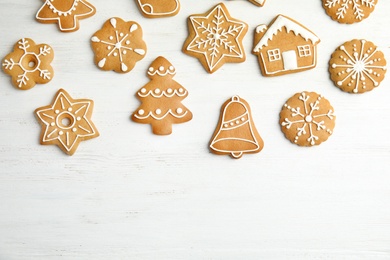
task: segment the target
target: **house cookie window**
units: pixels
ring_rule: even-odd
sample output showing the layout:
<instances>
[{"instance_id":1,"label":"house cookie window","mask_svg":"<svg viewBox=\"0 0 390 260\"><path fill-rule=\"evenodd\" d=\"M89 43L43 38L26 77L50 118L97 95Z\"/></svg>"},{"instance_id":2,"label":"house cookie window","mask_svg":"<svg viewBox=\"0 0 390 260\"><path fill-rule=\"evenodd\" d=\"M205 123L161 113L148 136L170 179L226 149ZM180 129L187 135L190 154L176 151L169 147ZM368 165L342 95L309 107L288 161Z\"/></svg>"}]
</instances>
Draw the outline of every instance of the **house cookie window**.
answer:
<instances>
[{"instance_id":1,"label":"house cookie window","mask_svg":"<svg viewBox=\"0 0 390 260\"><path fill-rule=\"evenodd\" d=\"M268 50L268 57L270 62L274 61L281 60L280 50L278 49L274 49L272 50Z\"/></svg>"},{"instance_id":2,"label":"house cookie window","mask_svg":"<svg viewBox=\"0 0 390 260\"><path fill-rule=\"evenodd\" d=\"M311 56L311 50L310 45L301 45L303 46L298 46L298 50L300 58L301 57L306 57Z\"/></svg>"}]
</instances>

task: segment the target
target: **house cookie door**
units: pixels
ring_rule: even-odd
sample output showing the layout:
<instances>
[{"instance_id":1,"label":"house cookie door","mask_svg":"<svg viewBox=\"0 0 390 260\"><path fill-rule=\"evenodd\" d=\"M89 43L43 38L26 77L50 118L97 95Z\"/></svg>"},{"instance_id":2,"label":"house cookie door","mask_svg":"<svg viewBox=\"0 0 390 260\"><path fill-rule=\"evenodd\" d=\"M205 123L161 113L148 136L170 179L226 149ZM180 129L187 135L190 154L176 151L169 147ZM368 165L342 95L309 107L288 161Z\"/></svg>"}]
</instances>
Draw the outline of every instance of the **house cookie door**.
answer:
<instances>
[{"instance_id":1,"label":"house cookie door","mask_svg":"<svg viewBox=\"0 0 390 260\"><path fill-rule=\"evenodd\" d=\"M282 53L283 62L285 71L298 69L298 65L296 52L293 50L289 50L291 51L286 51Z\"/></svg>"}]
</instances>

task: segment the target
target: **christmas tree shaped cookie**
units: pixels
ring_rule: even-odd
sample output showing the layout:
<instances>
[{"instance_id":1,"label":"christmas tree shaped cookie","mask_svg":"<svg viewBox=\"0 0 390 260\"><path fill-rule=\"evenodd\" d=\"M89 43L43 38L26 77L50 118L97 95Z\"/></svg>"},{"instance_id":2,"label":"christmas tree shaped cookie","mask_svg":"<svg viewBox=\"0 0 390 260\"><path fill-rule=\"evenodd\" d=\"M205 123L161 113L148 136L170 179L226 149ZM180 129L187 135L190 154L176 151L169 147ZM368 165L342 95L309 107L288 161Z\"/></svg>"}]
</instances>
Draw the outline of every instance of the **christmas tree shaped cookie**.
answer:
<instances>
[{"instance_id":1,"label":"christmas tree shaped cookie","mask_svg":"<svg viewBox=\"0 0 390 260\"><path fill-rule=\"evenodd\" d=\"M160 56L153 61L147 72L147 74L151 81L139 90L136 95L137 97L142 103L138 109L132 114L132 120L138 123L151 124L153 133L157 135L168 135L172 133L172 124L183 123L192 120L192 113L180 102L188 96L188 93L186 89L178 83L172 79L176 73L175 69L168 60Z\"/></svg>"},{"instance_id":2,"label":"christmas tree shaped cookie","mask_svg":"<svg viewBox=\"0 0 390 260\"><path fill-rule=\"evenodd\" d=\"M249 104L243 99L237 96L234 96L222 105L220 119L210 143L210 149L212 153L219 155L225 155L229 154L232 158L238 159L241 158L244 153L258 153L263 149L264 143L257 130L253 121Z\"/></svg>"},{"instance_id":3,"label":"christmas tree shaped cookie","mask_svg":"<svg viewBox=\"0 0 390 260\"><path fill-rule=\"evenodd\" d=\"M45 2L36 14L36 18L39 22L44 23L58 23L59 29L63 32L71 32L79 30L79 19L84 19L93 16L96 12L96 8L85 0L45 0Z\"/></svg>"}]
</instances>

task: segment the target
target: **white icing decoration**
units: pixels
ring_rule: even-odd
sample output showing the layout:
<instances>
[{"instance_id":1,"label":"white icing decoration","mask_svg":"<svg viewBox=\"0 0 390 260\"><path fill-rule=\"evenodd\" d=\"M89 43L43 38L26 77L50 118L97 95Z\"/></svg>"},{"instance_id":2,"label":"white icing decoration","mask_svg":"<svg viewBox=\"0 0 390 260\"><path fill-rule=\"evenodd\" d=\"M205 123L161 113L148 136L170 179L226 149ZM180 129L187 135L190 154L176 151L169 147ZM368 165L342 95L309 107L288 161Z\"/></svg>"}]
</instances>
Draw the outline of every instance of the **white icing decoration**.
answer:
<instances>
[{"instance_id":1,"label":"white icing decoration","mask_svg":"<svg viewBox=\"0 0 390 260\"><path fill-rule=\"evenodd\" d=\"M266 31L268 28L266 25L260 25L256 27L256 31L257 35L258 33L262 33Z\"/></svg>"},{"instance_id":2,"label":"white icing decoration","mask_svg":"<svg viewBox=\"0 0 390 260\"><path fill-rule=\"evenodd\" d=\"M148 75L153 76L157 74L160 76L165 76L169 74L170 75L175 75L175 68L172 66L170 66L164 73L164 67L162 66L160 66L159 69L155 69L151 67L149 68Z\"/></svg>"},{"instance_id":3,"label":"white icing decoration","mask_svg":"<svg viewBox=\"0 0 390 260\"><path fill-rule=\"evenodd\" d=\"M385 71L387 70L386 66L377 66L373 64L379 59L371 58L379 51L376 49L373 51L368 50L364 53L365 40L360 40L361 44L360 50L355 49L352 53L348 52L343 45L339 47L346 55L347 57L343 59L344 64L338 64L334 63L330 66L334 69L337 68L342 68L346 69L340 73L347 75L341 80L336 82L338 86L342 86L348 79L348 86L354 85L353 93L359 93L359 84L362 83L363 84L362 88L365 88L366 82L368 78L371 81L375 87L379 86L379 82L374 79L373 75L378 77L381 75L373 70L381 70Z\"/></svg>"},{"instance_id":4,"label":"white icing decoration","mask_svg":"<svg viewBox=\"0 0 390 260\"><path fill-rule=\"evenodd\" d=\"M168 98L170 98L176 95L179 97L181 97L186 96L188 92L186 91L180 92L176 90L176 89L172 91L172 89L165 91L159 91L158 93L156 92L150 91L146 93L146 89L144 89L145 91L144 93L141 89L141 91L137 93L139 97L145 98L149 96L150 95L155 98L160 98L164 96Z\"/></svg>"},{"instance_id":5,"label":"white icing decoration","mask_svg":"<svg viewBox=\"0 0 390 260\"><path fill-rule=\"evenodd\" d=\"M115 57L119 56L119 58L121 65L121 70L124 72L128 71L128 67L124 62L123 56L127 54L127 50L132 51L140 55L144 55L146 53L145 50L141 49L134 49L130 47L125 46L121 45L126 41L127 37L129 37L129 34L120 33L116 28L117 22L116 18L111 18L110 20L110 24L112 25L115 30L115 34L116 35L108 37L110 41L105 41L96 36L91 37L91 41L97 43L101 43L105 45L107 45L107 47L112 47L112 49L107 55L107 57L103 58L98 64L99 67L102 68L104 67L106 62L106 58L111 56L112 55Z\"/></svg>"},{"instance_id":6,"label":"white icing decoration","mask_svg":"<svg viewBox=\"0 0 390 260\"><path fill-rule=\"evenodd\" d=\"M244 51L241 45L237 40L241 35L247 26L245 23L232 20L230 20L221 6L222 5L218 5L211 11L210 11L206 17L202 16L190 16L191 25L196 33L196 35L187 47L187 51L199 53L205 56L207 65L211 72L225 57L242 58L244 57ZM208 24L209 17L214 17ZM221 50L228 51L228 54L223 53ZM222 23L227 30L221 27Z\"/></svg>"},{"instance_id":7,"label":"white icing decoration","mask_svg":"<svg viewBox=\"0 0 390 260\"><path fill-rule=\"evenodd\" d=\"M73 104L68 98L64 92L60 91L51 107L38 110L36 113L38 118L47 126L43 135L42 142L49 142L57 139L68 152L72 149L79 137L82 138L95 135L96 132L86 115L88 114L91 106L91 101L83 100L79 102L76 100ZM53 111L61 101L64 105L64 108L60 110L55 110L56 117L48 116L47 114ZM59 120L64 116L70 120L71 124L70 126L64 126ZM76 123L75 118L88 126L88 129ZM76 115L85 108L82 115L78 116ZM81 104L81 107L74 111L74 107L79 107ZM70 112L68 108L72 108Z\"/></svg>"},{"instance_id":8,"label":"white icing decoration","mask_svg":"<svg viewBox=\"0 0 390 260\"><path fill-rule=\"evenodd\" d=\"M12 71L15 66L20 68L24 73L17 75L17 79L18 87L21 88L26 85L30 79L28 76L29 73L34 73L38 71L41 78L47 82L51 80L51 72L42 66L41 57L50 54L52 50L48 45L44 45L39 49L39 53L36 53L29 51L30 45L27 39L23 38L17 43L19 49L23 50L23 54L18 61L14 61L11 57L9 60L5 59L3 64L4 70L8 70ZM34 66L28 66L27 68L23 66L23 59L31 59L33 56L33 61L29 61L28 63Z\"/></svg>"},{"instance_id":9,"label":"white icing decoration","mask_svg":"<svg viewBox=\"0 0 390 260\"><path fill-rule=\"evenodd\" d=\"M178 1L179 0L174 0L176 5L174 9L167 12L154 12L154 9L152 4L144 3L146 2L142 0L138 0L138 2L143 12L148 15L155 16L168 16L173 14L179 9L180 5Z\"/></svg>"},{"instance_id":10,"label":"white icing decoration","mask_svg":"<svg viewBox=\"0 0 390 260\"><path fill-rule=\"evenodd\" d=\"M267 31L254 48L253 51L258 53L264 46L268 46L268 41L272 40L274 35L279 34L284 26L288 32L292 31L295 35L300 35L307 41L311 41L313 45L319 44L320 40L315 34L289 18L282 15L279 15L268 29Z\"/></svg>"},{"instance_id":11,"label":"white icing decoration","mask_svg":"<svg viewBox=\"0 0 390 260\"><path fill-rule=\"evenodd\" d=\"M294 108L289 106L285 107L292 112L291 115L293 117L299 117L299 119L295 121L291 121L287 118L281 123L282 127L289 129L294 125L296 125L297 134L295 138L296 142L298 141L299 137L307 133L307 129L309 131L310 135L307 140L311 145L315 145L319 138L319 137L313 134L313 128L314 126L318 132L322 130L328 133L330 133L329 129L325 126L325 122L316 120L321 118L326 117L333 121L334 117L334 113L331 109L325 114L318 114L314 111L318 111L320 109L321 101L321 96L313 103L307 104L310 97L304 91L299 98L303 103L304 111L301 111L301 107Z\"/></svg>"},{"instance_id":12,"label":"white icing decoration","mask_svg":"<svg viewBox=\"0 0 390 260\"><path fill-rule=\"evenodd\" d=\"M255 135L253 130L252 125L249 120L250 116L249 108L242 102L238 96L234 96L230 101L224 108L222 115L222 122L221 127L210 144L210 148L216 151L224 153L231 154L235 158L240 158L243 153L253 152L257 151L261 148ZM255 148L238 151L234 151L221 149L214 147L219 142L224 141L228 141L230 140L244 142L248 143L253 144ZM222 131L227 131L238 128L243 126L246 125L250 131L251 136L252 140L234 137L218 138ZM226 112L229 106L234 103L238 103L244 107L246 112L238 116L238 117L226 120ZM237 121L240 123L238 124L234 123ZM244 120L238 121L243 118L245 118Z\"/></svg>"},{"instance_id":13,"label":"white icing decoration","mask_svg":"<svg viewBox=\"0 0 390 260\"><path fill-rule=\"evenodd\" d=\"M337 15L337 19L341 19L345 18L345 13L346 15L349 10L356 16L354 18L357 20L363 20L365 16L364 11L361 7L361 5L373 9L375 8L375 5L374 0L327 0L325 4L325 7L329 8L335 7L336 4L341 4L340 8L338 8L336 15Z\"/></svg>"},{"instance_id":14,"label":"white icing decoration","mask_svg":"<svg viewBox=\"0 0 390 260\"><path fill-rule=\"evenodd\" d=\"M71 8L67 11L63 12L56 9L52 3L51 4L52 0L46 0L44 5L39 9L36 15L36 19L39 20L46 21L50 21L57 20L57 22L59 26L61 31L72 31L76 29L77 27L77 21L78 17L88 16L89 15L95 12L95 8L82 0L74 0L74 2ZM73 24L74 26L70 28L63 28L60 17L41 17L39 16L40 12L44 9L46 5L54 12L52 13L58 14L58 16L65 16L72 15L73 11L75 11L78 7L76 6L82 6L88 8L89 10L88 12L80 14L75 14L73 17Z\"/></svg>"},{"instance_id":15,"label":"white icing decoration","mask_svg":"<svg viewBox=\"0 0 390 260\"><path fill-rule=\"evenodd\" d=\"M170 115L174 117L179 119L184 117L188 112L189 111L185 111L182 115L176 115L169 109L164 115L160 116L160 117L155 115L151 112L149 112L146 116L142 117L136 114L133 115L136 117L136 118L141 120L146 119L149 117L151 117L155 119L156 120L163 120L166 116Z\"/></svg>"},{"instance_id":16,"label":"white icing decoration","mask_svg":"<svg viewBox=\"0 0 390 260\"><path fill-rule=\"evenodd\" d=\"M183 113L183 109L181 108L177 108L176 113L179 114Z\"/></svg>"},{"instance_id":17,"label":"white icing decoration","mask_svg":"<svg viewBox=\"0 0 390 260\"><path fill-rule=\"evenodd\" d=\"M133 32L138 29L138 25L137 24L133 24L130 28L130 32ZM126 43L128 44L127 41Z\"/></svg>"}]
</instances>

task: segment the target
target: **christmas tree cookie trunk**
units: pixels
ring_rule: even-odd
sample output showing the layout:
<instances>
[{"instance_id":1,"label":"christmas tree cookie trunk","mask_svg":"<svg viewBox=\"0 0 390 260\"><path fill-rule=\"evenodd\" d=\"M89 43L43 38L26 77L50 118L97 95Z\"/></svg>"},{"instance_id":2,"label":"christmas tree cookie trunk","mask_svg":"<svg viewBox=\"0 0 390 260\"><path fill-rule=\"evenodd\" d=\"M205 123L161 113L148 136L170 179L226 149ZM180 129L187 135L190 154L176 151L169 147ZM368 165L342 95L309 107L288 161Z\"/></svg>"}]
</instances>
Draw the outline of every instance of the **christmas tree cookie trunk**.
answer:
<instances>
[{"instance_id":1,"label":"christmas tree cookie trunk","mask_svg":"<svg viewBox=\"0 0 390 260\"><path fill-rule=\"evenodd\" d=\"M151 124L153 133L157 135L168 135L172 133L172 124L184 123L192 119L192 112L180 102L187 97L188 93L186 89L178 83L172 79L176 72L174 67L165 58L160 56L153 62L148 70L147 74L151 81L144 86L137 92L136 96L142 103L132 115L132 120L138 123Z\"/></svg>"}]
</instances>

